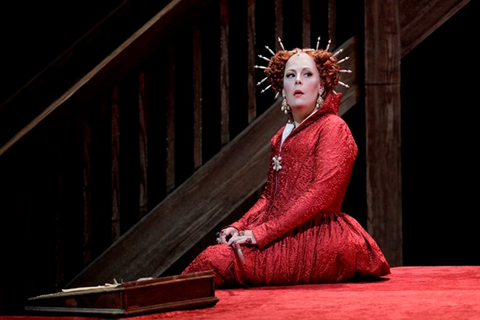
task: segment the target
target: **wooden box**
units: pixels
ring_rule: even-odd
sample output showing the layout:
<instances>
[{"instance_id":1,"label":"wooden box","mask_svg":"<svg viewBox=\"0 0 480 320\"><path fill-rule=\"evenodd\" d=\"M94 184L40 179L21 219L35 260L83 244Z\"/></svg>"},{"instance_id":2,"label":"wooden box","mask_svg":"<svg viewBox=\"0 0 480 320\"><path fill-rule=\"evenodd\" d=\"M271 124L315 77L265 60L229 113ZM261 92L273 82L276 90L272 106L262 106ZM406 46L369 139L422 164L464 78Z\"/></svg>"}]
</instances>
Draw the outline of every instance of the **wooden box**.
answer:
<instances>
[{"instance_id":1,"label":"wooden box","mask_svg":"<svg viewBox=\"0 0 480 320\"><path fill-rule=\"evenodd\" d=\"M70 289L66 291L38 296L29 298L25 307L26 311L41 312L55 314L77 314L126 316L145 313L160 312L172 310L204 308L215 305L219 299L215 297L213 280L214 274L210 271L175 276L156 278L122 283L113 285Z\"/></svg>"}]
</instances>

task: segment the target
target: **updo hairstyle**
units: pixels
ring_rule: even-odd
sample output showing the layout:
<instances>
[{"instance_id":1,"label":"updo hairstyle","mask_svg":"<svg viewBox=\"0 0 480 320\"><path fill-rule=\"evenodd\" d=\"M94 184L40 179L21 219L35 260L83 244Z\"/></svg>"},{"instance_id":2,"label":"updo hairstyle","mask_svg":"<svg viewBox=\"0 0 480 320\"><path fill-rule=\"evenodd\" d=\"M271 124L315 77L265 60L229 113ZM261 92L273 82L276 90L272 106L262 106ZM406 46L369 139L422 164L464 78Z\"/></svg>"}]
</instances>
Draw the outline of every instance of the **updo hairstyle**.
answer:
<instances>
[{"instance_id":1,"label":"updo hairstyle","mask_svg":"<svg viewBox=\"0 0 480 320\"><path fill-rule=\"evenodd\" d=\"M324 98L335 89L339 81L339 68L337 59L332 52L326 51L322 49L316 50L304 50L296 48L290 51L282 50L278 51L270 60L268 66L264 71L267 77L267 80L271 83L273 91L276 92L281 93L283 89L283 82L286 64L290 57L299 52L304 52L313 58L320 76L321 82L325 90L322 96Z\"/></svg>"}]
</instances>

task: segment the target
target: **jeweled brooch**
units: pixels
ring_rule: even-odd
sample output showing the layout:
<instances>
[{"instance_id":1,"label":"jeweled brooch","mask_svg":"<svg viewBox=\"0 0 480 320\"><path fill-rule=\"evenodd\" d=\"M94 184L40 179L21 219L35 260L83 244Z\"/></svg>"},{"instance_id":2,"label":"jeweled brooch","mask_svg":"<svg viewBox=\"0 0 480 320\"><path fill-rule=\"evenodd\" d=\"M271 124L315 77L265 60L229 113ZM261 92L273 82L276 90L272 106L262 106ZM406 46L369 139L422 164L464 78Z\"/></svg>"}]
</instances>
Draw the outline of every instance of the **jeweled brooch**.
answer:
<instances>
[{"instance_id":1,"label":"jeweled brooch","mask_svg":"<svg viewBox=\"0 0 480 320\"><path fill-rule=\"evenodd\" d=\"M272 158L272 162L273 168L275 171L279 171L282 167L282 160L281 156L275 156Z\"/></svg>"}]
</instances>

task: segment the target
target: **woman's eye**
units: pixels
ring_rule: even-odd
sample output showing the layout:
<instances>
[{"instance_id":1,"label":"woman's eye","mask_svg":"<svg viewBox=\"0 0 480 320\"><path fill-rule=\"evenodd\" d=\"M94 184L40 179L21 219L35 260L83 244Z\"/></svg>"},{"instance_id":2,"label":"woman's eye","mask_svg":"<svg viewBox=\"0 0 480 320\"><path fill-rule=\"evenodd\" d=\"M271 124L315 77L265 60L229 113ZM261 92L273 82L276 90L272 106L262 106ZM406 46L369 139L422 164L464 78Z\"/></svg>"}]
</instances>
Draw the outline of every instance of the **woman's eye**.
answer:
<instances>
[{"instance_id":1,"label":"woman's eye","mask_svg":"<svg viewBox=\"0 0 480 320\"><path fill-rule=\"evenodd\" d=\"M293 73L287 73L286 76L286 78L291 78L295 76Z\"/></svg>"},{"instance_id":2,"label":"woman's eye","mask_svg":"<svg viewBox=\"0 0 480 320\"><path fill-rule=\"evenodd\" d=\"M306 77L311 77L313 74L314 73L308 72L307 72L303 75Z\"/></svg>"}]
</instances>

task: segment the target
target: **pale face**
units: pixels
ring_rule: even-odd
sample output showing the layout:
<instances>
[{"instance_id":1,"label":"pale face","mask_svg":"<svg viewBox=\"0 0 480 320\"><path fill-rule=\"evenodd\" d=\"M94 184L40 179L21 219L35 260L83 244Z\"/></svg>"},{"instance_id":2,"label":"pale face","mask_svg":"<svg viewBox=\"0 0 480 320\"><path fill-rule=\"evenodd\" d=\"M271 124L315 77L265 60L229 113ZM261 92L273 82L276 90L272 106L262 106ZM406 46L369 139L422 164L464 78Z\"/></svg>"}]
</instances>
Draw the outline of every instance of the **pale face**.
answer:
<instances>
[{"instance_id":1,"label":"pale face","mask_svg":"<svg viewBox=\"0 0 480 320\"><path fill-rule=\"evenodd\" d=\"M295 122L300 123L309 115L314 111L316 103L321 86L321 80L313 58L303 52L301 52L290 57L286 64L283 83L284 87L283 92L286 97L286 99L292 110L292 114Z\"/></svg>"}]
</instances>

